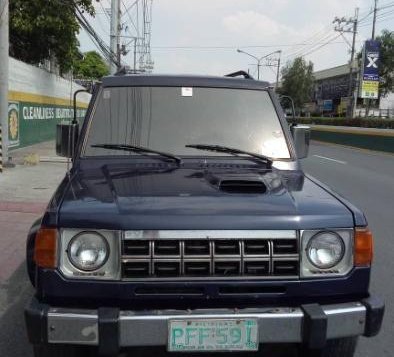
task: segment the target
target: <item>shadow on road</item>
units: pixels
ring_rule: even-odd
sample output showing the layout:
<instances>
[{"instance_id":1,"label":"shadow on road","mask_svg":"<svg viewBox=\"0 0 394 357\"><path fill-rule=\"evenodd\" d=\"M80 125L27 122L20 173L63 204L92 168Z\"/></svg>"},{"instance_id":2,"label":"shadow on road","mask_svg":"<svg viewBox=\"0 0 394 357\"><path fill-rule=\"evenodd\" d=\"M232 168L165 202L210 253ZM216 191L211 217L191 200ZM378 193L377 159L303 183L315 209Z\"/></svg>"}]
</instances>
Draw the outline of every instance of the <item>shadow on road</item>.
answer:
<instances>
[{"instance_id":1,"label":"shadow on road","mask_svg":"<svg viewBox=\"0 0 394 357\"><path fill-rule=\"evenodd\" d=\"M26 274L25 263L22 263L10 279L5 282L0 283L0 357L32 357L32 350L28 341L25 329L24 318L23 312L26 304L34 293Z\"/></svg>"}]
</instances>

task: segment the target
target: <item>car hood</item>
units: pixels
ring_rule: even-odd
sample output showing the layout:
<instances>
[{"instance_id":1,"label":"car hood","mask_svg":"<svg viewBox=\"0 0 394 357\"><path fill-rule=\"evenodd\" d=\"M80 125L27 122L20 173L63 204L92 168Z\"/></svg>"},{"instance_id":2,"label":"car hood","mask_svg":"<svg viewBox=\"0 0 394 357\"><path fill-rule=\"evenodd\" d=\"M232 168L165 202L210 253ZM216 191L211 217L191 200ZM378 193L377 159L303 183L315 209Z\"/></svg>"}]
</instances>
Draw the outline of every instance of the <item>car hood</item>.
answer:
<instances>
[{"instance_id":1,"label":"car hood","mask_svg":"<svg viewBox=\"0 0 394 357\"><path fill-rule=\"evenodd\" d=\"M54 197L63 197L57 205L57 225L61 227L128 230L135 229L226 229L315 229L341 227L354 227L353 217L349 209L331 194L305 176L302 171L263 170L235 168L200 168L172 168L165 164L154 167L124 167L105 165L99 168L76 170L66 183L59 188L64 194L57 193ZM253 189L243 190L245 184L260 182L265 188L265 192ZM220 185L223 181L232 183L231 190L225 189Z\"/></svg>"}]
</instances>

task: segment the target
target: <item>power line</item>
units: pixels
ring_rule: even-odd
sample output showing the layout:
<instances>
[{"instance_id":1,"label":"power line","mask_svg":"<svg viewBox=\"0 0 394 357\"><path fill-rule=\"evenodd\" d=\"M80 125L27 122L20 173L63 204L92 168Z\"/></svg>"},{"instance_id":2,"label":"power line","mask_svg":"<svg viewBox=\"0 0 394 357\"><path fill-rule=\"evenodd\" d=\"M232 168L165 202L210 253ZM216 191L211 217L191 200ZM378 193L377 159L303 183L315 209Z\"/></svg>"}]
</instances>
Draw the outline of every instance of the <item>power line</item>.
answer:
<instances>
[{"instance_id":1,"label":"power line","mask_svg":"<svg viewBox=\"0 0 394 357\"><path fill-rule=\"evenodd\" d=\"M325 46L329 43L334 40L333 37L334 34L331 31L326 34L323 37L319 38L319 42L315 42L311 44L311 45L304 48L302 48L286 55L286 59L291 58L303 56L307 53L314 50L317 46L321 46L318 48ZM336 38L339 37L338 35Z\"/></svg>"},{"instance_id":2,"label":"power line","mask_svg":"<svg viewBox=\"0 0 394 357\"><path fill-rule=\"evenodd\" d=\"M57 0L60 2L71 10L73 11L74 15L82 29L86 31L92 41L98 49L108 61L113 61L117 57L111 51L109 47L102 38L98 35L84 15L74 0L66 1L68 0Z\"/></svg>"},{"instance_id":3,"label":"power line","mask_svg":"<svg viewBox=\"0 0 394 357\"><path fill-rule=\"evenodd\" d=\"M137 37L141 37L140 36L139 30L134 21L129 11L136 5L139 0L136 0L128 9L126 6L123 0L122 0L122 4L125 10L125 14L128 16L129 20L133 26L137 34ZM123 15L124 17L124 14Z\"/></svg>"},{"instance_id":4,"label":"power line","mask_svg":"<svg viewBox=\"0 0 394 357\"><path fill-rule=\"evenodd\" d=\"M390 15L394 14L394 10L389 10L391 11L384 12L378 15L377 16L377 23L379 23L388 20L386 19L391 19L391 17ZM368 21L370 22L363 23L360 27L366 27L371 25L372 23L372 21Z\"/></svg>"},{"instance_id":5,"label":"power line","mask_svg":"<svg viewBox=\"0 0 394 357\"><path fill-rule=\"evenodd\" d=\"M230 46L232 45L226 46L205 46L201 45L189 46L152 46L152 49L157 50L235 50L238 48L271 48L301 46L308 46L317 44L321 44L324 42L311 43L307 43L303 42L305 43L287 44L265 45L238 45ZM344 41L334 42L337 43L344 43Z\"/></svg>"},{"instance_id":6,"label":"power line","mask_svg":"<svg viewBox=\"0 0 394 357\"><path fill-rule=\"evenodd\" d=\"M112 52L110 48L95 31L92 26L91 26L82 12L74 3L74 7L76 11L75 14L78 21L81 26L88 34L89 35L96 46L108 61L115 63L117 63L116 58L116 54Z\"/></svg>"},{"instance_id":7,"label":"power line","mask_svg":"<svg viewBox=\"0 0 394 357\"><path fill-rule=\"evenodd\" d=\"M104 7L101 1L99 2L104 14L105 14L106 17L108 21L108 23L110 23L110 19L109 15L107 11Z\"/></svg>"},{"instance_id":8,"label":"power line","mask_svg":"<svg viewBox=\"0 0 394 357\"><path fill-rule=\"evenodd\" d=\"M296 49L295 46L291 47L288 51L288 57L292 55L294 53L305 50L309 48L317 43L324 41L325 38L329 30L331 30L329 26L327 24L326 26L322 28L311 36L310 36L305 40L303 41L307 43L304 47L305 48L300 48Z\"/></svg>"},{"instance_id":9,"label":"power line","mask_svg":"<svg viewBox=\"0 0 394 357\"><path fill-rule=\"evenodd\" d=\"M307 52L302 54L300 54L296 57L304 57L313 53L317 51L326 46L334 41L339 37L342 35L340 34L339 34L330 39L321 45L316 48L314 48Z\"/></svg>"}]
</instances>

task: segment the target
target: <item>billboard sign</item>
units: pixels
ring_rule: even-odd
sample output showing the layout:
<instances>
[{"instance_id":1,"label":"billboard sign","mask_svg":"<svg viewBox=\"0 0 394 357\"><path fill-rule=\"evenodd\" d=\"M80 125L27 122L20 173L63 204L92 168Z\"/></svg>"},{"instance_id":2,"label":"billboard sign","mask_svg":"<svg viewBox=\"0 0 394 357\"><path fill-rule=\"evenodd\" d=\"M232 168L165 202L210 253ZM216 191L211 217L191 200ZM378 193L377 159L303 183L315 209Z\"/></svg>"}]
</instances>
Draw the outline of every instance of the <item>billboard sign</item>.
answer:
<instances>
[{"instance_id":1,"label":"billboard sign","mask_svg":"<svg viewBox=\"0 0 394 357\"><path fill-rule=\"evenodd\" d=\"M373 40L369 40L365 42L363 53L363 61L361 81L361 98L377 99L379 90L379 72L380 50L380 42Z\"/></svg>"}]
</instances>

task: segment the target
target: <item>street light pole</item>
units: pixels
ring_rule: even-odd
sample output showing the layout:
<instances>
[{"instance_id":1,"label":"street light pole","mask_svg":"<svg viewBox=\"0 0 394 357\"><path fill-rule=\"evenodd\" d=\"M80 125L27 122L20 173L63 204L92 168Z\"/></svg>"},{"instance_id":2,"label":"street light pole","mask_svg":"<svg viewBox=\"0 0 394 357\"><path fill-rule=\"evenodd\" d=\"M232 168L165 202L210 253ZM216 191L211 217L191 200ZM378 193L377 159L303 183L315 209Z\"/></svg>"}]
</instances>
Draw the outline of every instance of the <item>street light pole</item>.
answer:
<instances>
[{"instance_id":1,"label":"street light pole","mask_svg":"<svg viewBox=\"0 0 394 357\"><path fill-rule=\"evenodd\" d=\"M259 81L260 77L260 68L262 67L261 62L264 59L274 54L279 53L279 55L281 54L281 50L278 50L270 53L259 58L245 51L238 49L237 50L238 53L242 53L249 56L257 61L257 66L258 78ZM279 56L278 63L277 76L277 80L278 82L279 74L280 62L280 58Z\"/></svg>"},{"instance_id":2,"label":"street light pole","mask_svg":"<svg viewBox=\"0 0 394 357\"><path fill-rule=\"evenodd\" d=\"M239 49L237 49L238 54L239 53L242 53L249 56L250 57L256 60L257 62L257 67L258 77L258 81L260 78L260 72L261 62L262 58L260 59L257 57L249 53Z\"/></svg>"}]
</instances>

